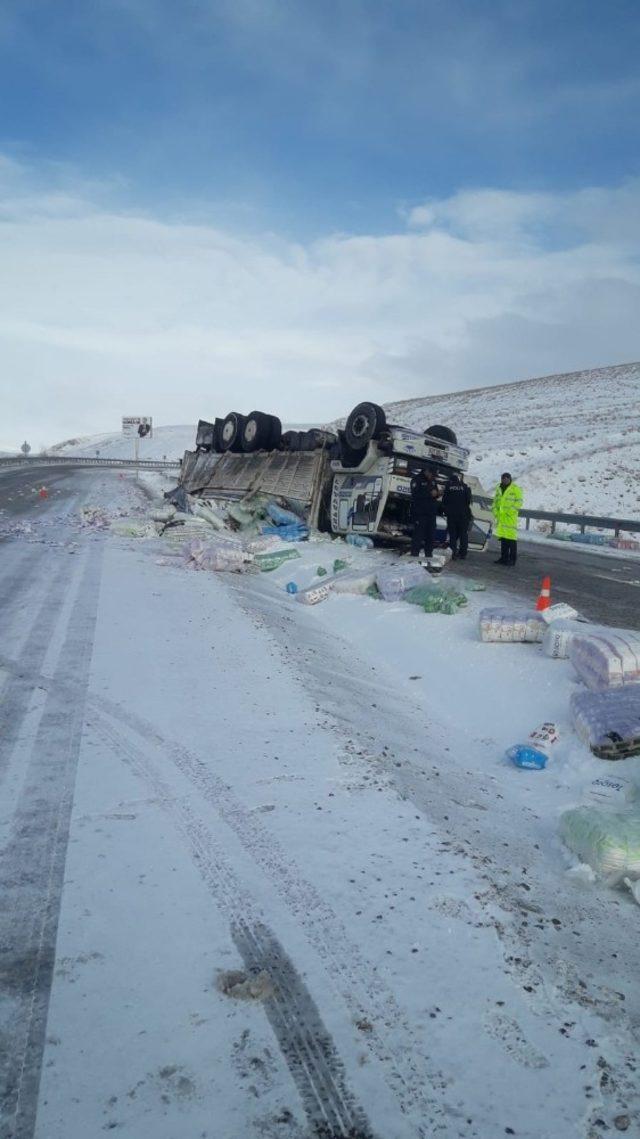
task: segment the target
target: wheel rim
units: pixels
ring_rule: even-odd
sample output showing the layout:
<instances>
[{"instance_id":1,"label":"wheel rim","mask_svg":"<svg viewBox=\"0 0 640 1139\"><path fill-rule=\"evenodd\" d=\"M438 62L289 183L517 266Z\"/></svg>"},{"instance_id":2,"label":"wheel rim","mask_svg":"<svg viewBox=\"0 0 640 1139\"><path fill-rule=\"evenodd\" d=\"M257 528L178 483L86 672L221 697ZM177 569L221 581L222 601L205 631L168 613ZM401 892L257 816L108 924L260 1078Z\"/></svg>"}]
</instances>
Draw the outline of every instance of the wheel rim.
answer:
<instances>
[{"instance_id":1,"label":"wheel rim","mask_svg":"<svg viewBox=\"0 0 640 1139\"><path fill-rule=\"evenodd\" d=\"M368 419L365 415L361 414L354 418L352 426L352 432L355 438L360 438L366 434L369 427L369 423Z\"/></svg>"},{"instance_id":2,"label":"wheel rim","mask_svg":"<svg viewBox=\"0 0 640 1139\"><path fill-rule=\"evenodd\" d=\"M223 441L227 443L232 441L235 431L235 425L232 421L228 421L224 426L222 431L222 435Z\"/></svg>"},{"instance_id":3,"label":"wheel rim","mask_svg":"<svg viewBox=\"0 0 640 1139\"><path fill-rule=\"evenodd\" d=\"M257 424L255 420L249 420L246 425L244 435L247 443L251 443L255 440L257 433Z\"/></svg>"}]
</instances>

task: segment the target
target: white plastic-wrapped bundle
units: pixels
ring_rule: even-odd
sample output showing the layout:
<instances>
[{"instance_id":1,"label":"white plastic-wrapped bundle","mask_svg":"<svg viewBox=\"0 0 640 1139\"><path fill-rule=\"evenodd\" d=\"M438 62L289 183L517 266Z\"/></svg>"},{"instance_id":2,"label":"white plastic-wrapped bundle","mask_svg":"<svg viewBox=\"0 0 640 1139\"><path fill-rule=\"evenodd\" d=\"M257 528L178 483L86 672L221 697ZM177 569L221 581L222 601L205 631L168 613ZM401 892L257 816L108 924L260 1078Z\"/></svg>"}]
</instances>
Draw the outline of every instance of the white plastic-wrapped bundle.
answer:
<instances>
[{"instance_id":1,"label":"white plastic-wrapped bundle","mask_svg":"<svg viewBox=\"0 0 640 1139\"><path fill-rule=\"evenodd\" d=\"M546 626L539 613L534 610L490 607L482 609L479 616L480 639L487 642L542 642Z\"/></svg>"},{"instance_id":2,"label":"white plastic-wrapped bundle","mask_svg":"<svg viewBox=\"0 0 640 1139\"><path fill-rule=\"evenodd\" d=\"M376 571L354 570L350 571L344 571L332 577L326 584L330 584L333 592L345 594L366 594L369 589L376 584Z\"/></svg>"},{"instance_id":3,"label":"white plastic-wrapped bundle","mask_svg":"<svg viewBox=\"0 0 640 1139\"><path fill-rule=\"evenodd\" d=\"M163 531L163 538L171 543L183 544L187 541L196 538L211 535L211 526L204 520L191 515L176 514Z\"/></svg>"},{"instance_id":4,"label":"white plastic-wrapped bundle","mask_svg":"<svg viewBox=\"0 0 640 1139\"><path fill-rule=\"evenodd\" d=\"M177 510L176 505L170 504L162 504L153 506L150 513L150 516L153 521L164 523L166 524L172 520L176 514Z\"/></svg>"},{"instance_id":5,"label":"white plastic-wrapped bundle","mask_svg":"<svg viewBox=\"0 0 640 1139\"><path fill-rule=\"evenodd\" d=\"M295 599L303 604L312 605L316 604L325 600L329 597L330 589L330 585L323 584L307 588L296 592Z\"/></svg>"},{"instance_id":6,"label":"white plastic-wrapped bundle","mask_svg":"<svg viewBox=\"0 0 640 1139\"><path fill-rule=\"evenodd\" d=\"M569 650L570 658L579 676L592 691L601 691L626 685L640 683L640 634L629 630L616 631L603 629L585 636L573 636Z\"/></svg>"},{"instance_id":7,"label":"white plastic-wrapped bundle","mask_svg":"<svg viewBox=\"0 0 640 1139\"><path fill-rule=\"evenodd\" d=\"M565 659L569 657L569 652L573 636L583 635L597 628L575 620L565 619L557 619L547 626L544 632L542 644L543 651L547 656L557 659Z\"/></svg>"},{"instance_id":8,"label":"white plastic-wrapped bundle","mask_svg":"<svg viewBox=\"0 0 640 1139\"><path fill-rule=\"evenodd\" d=\"M383 599L390 602L400 600L406 591L419 584L424 583L427 578L426 570L420 564L414 563L409 563L405 565L397 565L379 569L376 573L375 583Z\"/></svg>"},{"instance_id":9,"label":"white plastic-wrapped bundle","mask_svg":"<svg viewBox=\"0 0 640 1139\"><path fill-rule=\"evenodd\" d=\"M622 811L608 811L600 807L582 806L563 813L560 820L560 837L582 862L586 862L596 873L609 879L612 884L627 876L633 879L640 877L640 811L633 807Z\"/></svg>"},{"instance_id":10,"label":"white plastic-wrapped bundle","mask_svg":"<svg viewBox=\"0 0 640 1139\"><path fill-rule=\"evenodd\" d=\"M605 759L616 760L640 754L640 685L627 685L623 687L603 692L577 691L571 697L571 709L575 730L595 755Z\"/></svg>"},{"instance_id":11,"label":"white plastic-wrapped bundle","mask_svg":"<svg viewBox=\"0 0 640 1139\"><path fill-rule=\"evenodd\" d=\"M239 542L229 538L222 538L211 541L204 541L198 537L190 540L183 545L182 552L186 561L196 568L206 570L218 572L229 572L240 571L252 558L246 554Z\"/></svg>"}]
</instances>

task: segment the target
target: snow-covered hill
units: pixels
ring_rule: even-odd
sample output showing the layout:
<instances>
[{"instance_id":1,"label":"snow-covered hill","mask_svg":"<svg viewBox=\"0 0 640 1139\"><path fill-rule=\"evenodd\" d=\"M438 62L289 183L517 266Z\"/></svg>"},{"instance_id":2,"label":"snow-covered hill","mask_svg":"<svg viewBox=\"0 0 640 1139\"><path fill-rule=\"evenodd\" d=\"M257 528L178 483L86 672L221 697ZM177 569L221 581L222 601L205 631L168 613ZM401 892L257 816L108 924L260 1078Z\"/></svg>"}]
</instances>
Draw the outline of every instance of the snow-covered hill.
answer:
<instances>
[{"instance_id":1,"label":"snow-covered hill","mask_svg":"<svg viewBox=\"0 0 640 1139\"><path fill-rule=\"evenodd\" d=\"M422 430L436 422L454 427L460 443L471 449L470 468L488 488L493 486L502 471L509 470L524 488L526 505L535 508L640 519L640 363L533 379L522 382L394 403L386 406L387 420Z\"/></svg>"},{"instance_id":2,"label":"snow-covered hill","mask_svg":"<svg viewBox=\"0 0 640 1139\"><path fill-rule=\"evenodd\" d=\"M66 440L49 448L48 453L54 455L74 455L82 457L95 457L97 453L104 458L122 458L129 459L134 457L134 439L123 437L122 432L117 432ZM182 458L185 450L194 448L196 426L191 424L174 426L154 427L153 439L145 438L139 440L139 455L140 459L171 460Z\"/></svg>"},{"instance_id":3,"label":"snow-covered hill","mask_svg":"<svg viewBox=\"0 0 640 1139\"><path fill-rule=\"evenodd\" d=\"M422 430L437 422L454 427L461 444L471 449L471 469L489 489L506 469L524 486L526 505L536 508L640 519L640 363L598 369L533 379L516 383L403 401L386 405L387 420ZM175 459L194 446L195 425L155 427L153 439L140 440L140 458ZM114 433L67 441L50 449L51 453L133 458L133 441Z\"/></svg>"}]
</instances>

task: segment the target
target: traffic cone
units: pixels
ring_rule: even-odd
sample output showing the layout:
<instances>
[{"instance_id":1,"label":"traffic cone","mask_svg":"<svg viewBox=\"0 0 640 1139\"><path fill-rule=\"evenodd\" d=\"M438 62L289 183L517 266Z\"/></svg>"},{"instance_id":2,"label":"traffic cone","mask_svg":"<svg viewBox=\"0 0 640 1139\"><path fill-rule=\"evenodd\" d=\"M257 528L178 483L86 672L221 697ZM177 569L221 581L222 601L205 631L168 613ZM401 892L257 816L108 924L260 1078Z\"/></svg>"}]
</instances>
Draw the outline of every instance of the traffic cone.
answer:
<instances>
[{"instance_id":1,"label":"traffic cone","mask_svg":"<svg viewBox=\"0 0 640 1139\"><path fill-rule=\"evenodd\" d=\"M39 498L44 499L48 498L48 492L46 488L42 486L39 492Z\"/></svg>"},{"instance_id":2,"label":"traffic cone","mask_svg":"<svg viewBox=\"0 0 640 1139\"><path fill-rule=\"evenodd\" d=\"M536 611L543 611L551 607L551 580L549 576L545 576L543 580L541 590L536 605Z\"/></svg>"}]
</instances>

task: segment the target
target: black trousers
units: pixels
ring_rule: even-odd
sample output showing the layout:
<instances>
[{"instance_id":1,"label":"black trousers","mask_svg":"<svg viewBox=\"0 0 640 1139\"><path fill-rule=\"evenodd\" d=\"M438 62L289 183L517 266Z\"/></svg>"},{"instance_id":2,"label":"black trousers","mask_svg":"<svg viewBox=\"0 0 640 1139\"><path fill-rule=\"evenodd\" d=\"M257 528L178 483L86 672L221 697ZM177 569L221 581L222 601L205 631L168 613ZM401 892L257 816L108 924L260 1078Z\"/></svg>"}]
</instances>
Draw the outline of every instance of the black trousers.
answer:
<instances>
[{"instance_id":1,"label":"black trousers","mask_svg":"<svg viewBox=\"0 0 640 1139\"><path fill-rule=\"evenodd\" d=\"M411 547L411 554L415 556L419 555L422 547L424 547L426 557L432 557L436 530L436 518L435 514L429 514L418 518L414 520Z\"/></svg>"},{"instance_id":2,"label":"black trousers","mask_svg":"<svg viewBox=\"0 0 640 1139\"><path fill-rule=\"evenodd\" d=\"M447 523L449 538L449 544L453 554L463 558L467 557L468 545L468 520L455 517L447 517Z\"/></svg>"},{"instance_id":3,"label":"black trousers","mask_svg":"<svg viewBox=\"0 0 640 1139\"><path fill-rule=\"evenodd\" d=\"M500 539L501 547L501 560L506 564L515 565L517 560L517 541L509 539L502 538Z\"/></svg>"}]
</instances>

